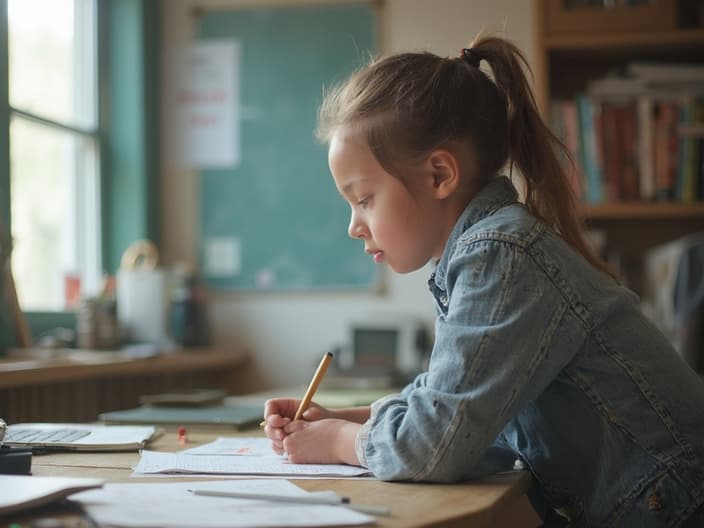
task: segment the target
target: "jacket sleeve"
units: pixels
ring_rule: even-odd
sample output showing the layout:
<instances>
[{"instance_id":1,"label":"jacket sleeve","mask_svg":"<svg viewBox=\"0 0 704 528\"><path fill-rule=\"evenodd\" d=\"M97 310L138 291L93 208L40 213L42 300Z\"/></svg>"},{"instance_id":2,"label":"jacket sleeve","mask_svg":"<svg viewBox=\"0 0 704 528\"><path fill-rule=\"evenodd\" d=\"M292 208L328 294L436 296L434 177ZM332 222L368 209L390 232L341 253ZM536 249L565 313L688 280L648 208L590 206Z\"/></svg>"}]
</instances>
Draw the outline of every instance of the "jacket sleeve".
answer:
<instances>
[{"instance_id":1,"label":"jacket sleeve","mask_svg":"<svg viewBox=\"0 0 704 528\"><path fill-rule=\"evenodd\" d=\"M548 276L537 267L524 248L505 241L482 240L464 248L449 260L447 276L448 305L446 314L441 314L436 321L435 342L427 375L408 386L402 393L377 402L369 422L366 437L359 442L367 466L379 479L449 482L472 478L506 468L514 461L497 442L500 433L522 404L536 398L575 354L583 340L570 328L565 328L564 319L570 317L568 304Z\"/></svg>"}]
</instances>

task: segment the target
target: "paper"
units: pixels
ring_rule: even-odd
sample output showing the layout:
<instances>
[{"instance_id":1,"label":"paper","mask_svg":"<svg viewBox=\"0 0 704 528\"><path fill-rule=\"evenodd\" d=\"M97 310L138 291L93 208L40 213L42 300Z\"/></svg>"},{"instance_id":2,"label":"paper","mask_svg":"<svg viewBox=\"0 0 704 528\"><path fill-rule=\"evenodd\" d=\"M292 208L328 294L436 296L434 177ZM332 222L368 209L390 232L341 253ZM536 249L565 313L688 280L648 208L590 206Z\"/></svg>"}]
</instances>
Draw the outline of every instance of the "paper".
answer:
<instances>
[{"instance_id":1,"label":"paper","mask_svg":"<svg viewBox=\"0 0 704 528\"><path fill-rule=\"evenodd\" d=\"M80 493L71 497L82 505L90 516L98 525L131 528L165 526L177 528L197 527L201 528L238 527L286 527L356 525L372 523L375 518L348 509L342 506L312 505L230 498L199 496L187 491L196 485L204 489L235 492L262 493L282 495L311 495L291 483L280 479L266 480L244 480L156 483L108 483L103 489Z\"/></svg>"},{"instance_id":2,"label":"paper","mask_svg":"<svg viewBox=\"0 0 704 528\"><path fill-rule=\"evenodd\" d=\"M175 84L174 118L176 126L172 127L170 139L175 142L177 159L182 165L198 168L228 168L238 166L241 158L240 135L240 77L241 47L239 42L233 39L210 40L175 50L174 54L169 56L169 65L176 77Z\"/></svg>"},{"instance_id":3,"label":"paper","mask_svg":"<svg viewBox=\"0 0 704 528\"><path fill-rule=\"evenodd\" d=\"M78 491L102 486L104 482L100 479L87 478L17 476L0 475L0 516L36 508L62 499Z\"/></svg>"},{"instance_id":4,"label":"paper","mask_svg":"<svg viewBox=\"0 0 704 528\"><path fill-rule=\"evenodd\" d=\"M269 454L246 456L212 455L193 455L178 453L167 453L144 450L141 454L140 461L134 469L135 474L158 474L162 473L195 474L261 475L294 477L303 476L328 477L353 477L369 475L369 471L365 468L356 466L329 464L291 464L285 456L276 455L272 450Z\"/></svg>"},{"instance_id":5,"label":"paper","mask_svg":"<svg viewBox=\"0 0 704 528\"><path fill-rule=\"evenodd\" d=\"M267 438L239 438L219 437L215 441L196 447L181 451L180 454L198 455L263 456L272 456L271 440Z\"/></svg>"}]
</instances>

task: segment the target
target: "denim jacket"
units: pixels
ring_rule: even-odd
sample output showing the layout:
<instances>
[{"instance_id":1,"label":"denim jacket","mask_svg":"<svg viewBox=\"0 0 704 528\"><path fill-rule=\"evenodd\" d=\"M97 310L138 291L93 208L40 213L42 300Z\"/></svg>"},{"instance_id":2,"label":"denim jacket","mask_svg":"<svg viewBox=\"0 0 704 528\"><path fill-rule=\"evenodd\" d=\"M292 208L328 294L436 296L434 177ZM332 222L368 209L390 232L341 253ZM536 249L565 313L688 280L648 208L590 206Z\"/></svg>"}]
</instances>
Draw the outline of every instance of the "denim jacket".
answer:
<instances>
[{"instance_id":1,"label":"denim jacket","mask_svg":"<svg viewBox=\"0 0 704 528\"><path fill-rule=\"evenodd\" d=\"M379 479L442 482L460 481L511 468L517 458L533 475L533 495L568 519L571 526L677 527L704 502L704 383L678 356L668 341L640 312L637 296L594 267L517 201L516 191L506 177L496 177L472 200L458 221L428 283L437 306L436 337L427 372L421 374L401 392L373 403L370 420L359 431L356 448L361 462Z\"/></svg>"}]
</instances>

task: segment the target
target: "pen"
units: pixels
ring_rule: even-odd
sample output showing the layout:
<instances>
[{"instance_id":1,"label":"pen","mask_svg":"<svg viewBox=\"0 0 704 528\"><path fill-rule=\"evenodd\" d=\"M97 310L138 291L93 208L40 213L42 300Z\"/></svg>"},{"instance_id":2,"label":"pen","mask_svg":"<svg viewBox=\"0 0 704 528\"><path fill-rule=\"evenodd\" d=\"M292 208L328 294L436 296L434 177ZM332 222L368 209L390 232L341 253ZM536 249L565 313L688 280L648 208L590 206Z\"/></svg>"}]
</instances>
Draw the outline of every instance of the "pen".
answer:
<instances>
[{"instance_id":1,"label":"pen","mask_svg":"<svg viewBox=\"0 0 704 528\"><path fill-rule=\"evenodd\" d=\"M302 504L318 505L344 506L357 511L373 515L390 515L390 509L385 507L351 504L349 497L330 497L302 495L284 495L257 493L230 491L224 491L197 489L189 489L194 495L205 496L246 499L255 500L261 500L277 502L286 502Z\"/></svg>"},{"instance_id":2,"label":"pen","mask_svg":"<svg viewBox=\"0 0 704 528\"><path fill-rule=\"evenodd\" d=\"M333 358L332 352L327 352L323 357L309 385L303 398L300 403L293 420L297 420L301 418L302 415L308 407L324 376ZM260 424L260 428L262 428L266 425L266 421L262 421Z\"/></svg>"}]
</instances>

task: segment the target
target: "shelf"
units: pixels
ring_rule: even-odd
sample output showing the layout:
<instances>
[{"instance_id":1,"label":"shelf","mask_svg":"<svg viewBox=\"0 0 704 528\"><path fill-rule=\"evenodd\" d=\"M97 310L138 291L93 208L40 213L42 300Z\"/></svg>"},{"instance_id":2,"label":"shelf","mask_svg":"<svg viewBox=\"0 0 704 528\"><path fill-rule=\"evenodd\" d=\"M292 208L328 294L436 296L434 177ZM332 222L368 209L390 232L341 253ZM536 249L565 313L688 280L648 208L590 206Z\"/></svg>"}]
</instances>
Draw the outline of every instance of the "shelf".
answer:
<instances>
[{"instance_id":1,"label":"shelf","mask_svg":"<svg viewBox=\"0 0 704 528\"><path fill-rule=\"evenodd\" d=\"M704 203L685 204L677 203L610 203L581 205L582 216L591 220L609 220L613 219L628 220L682 219L691 218L704 219Z\"/></svg>"},{"instance_id":2,"label":"shelf","mask_svg":"<svg viewBox=\"0 0 704 528\"><path fill-rule=\"evenodd\" d=\"M667 49L690 48L695 45L704 45L704 29L680 29L676 30L667 30L612 34L570 34L545 36L544 44L548 51L579 50L599 50L608 49L615 50L636 48L642 52L646 50L659 51Z\"/></svg>"},{"instance_id":3,"label":"shelf","mask_svg":"<svg viewBox=\"0 0 704 528\"><path fill-rule=\"evenodd\" d=\"M551 102L557 99L571 99L586 90L590 82L626 68L628 64L635 62L660 62L704 64L704 27L696 26L702 22L694 11L695 0L651 0L626 8L621 2L613 9L593 8L576 2L570 3L560 0L537 0L537 40L538 56L535 64L537 95L543 115L550 120ZM579 204L578 211L585 228L599 233L603 242L603 254L617 257L619 271L632 289L641 294L653 285L645 285L644 256L652 249L704 230L704 201L692 203L632 201L584 204Z\"/></svg>"}]
</instances>

